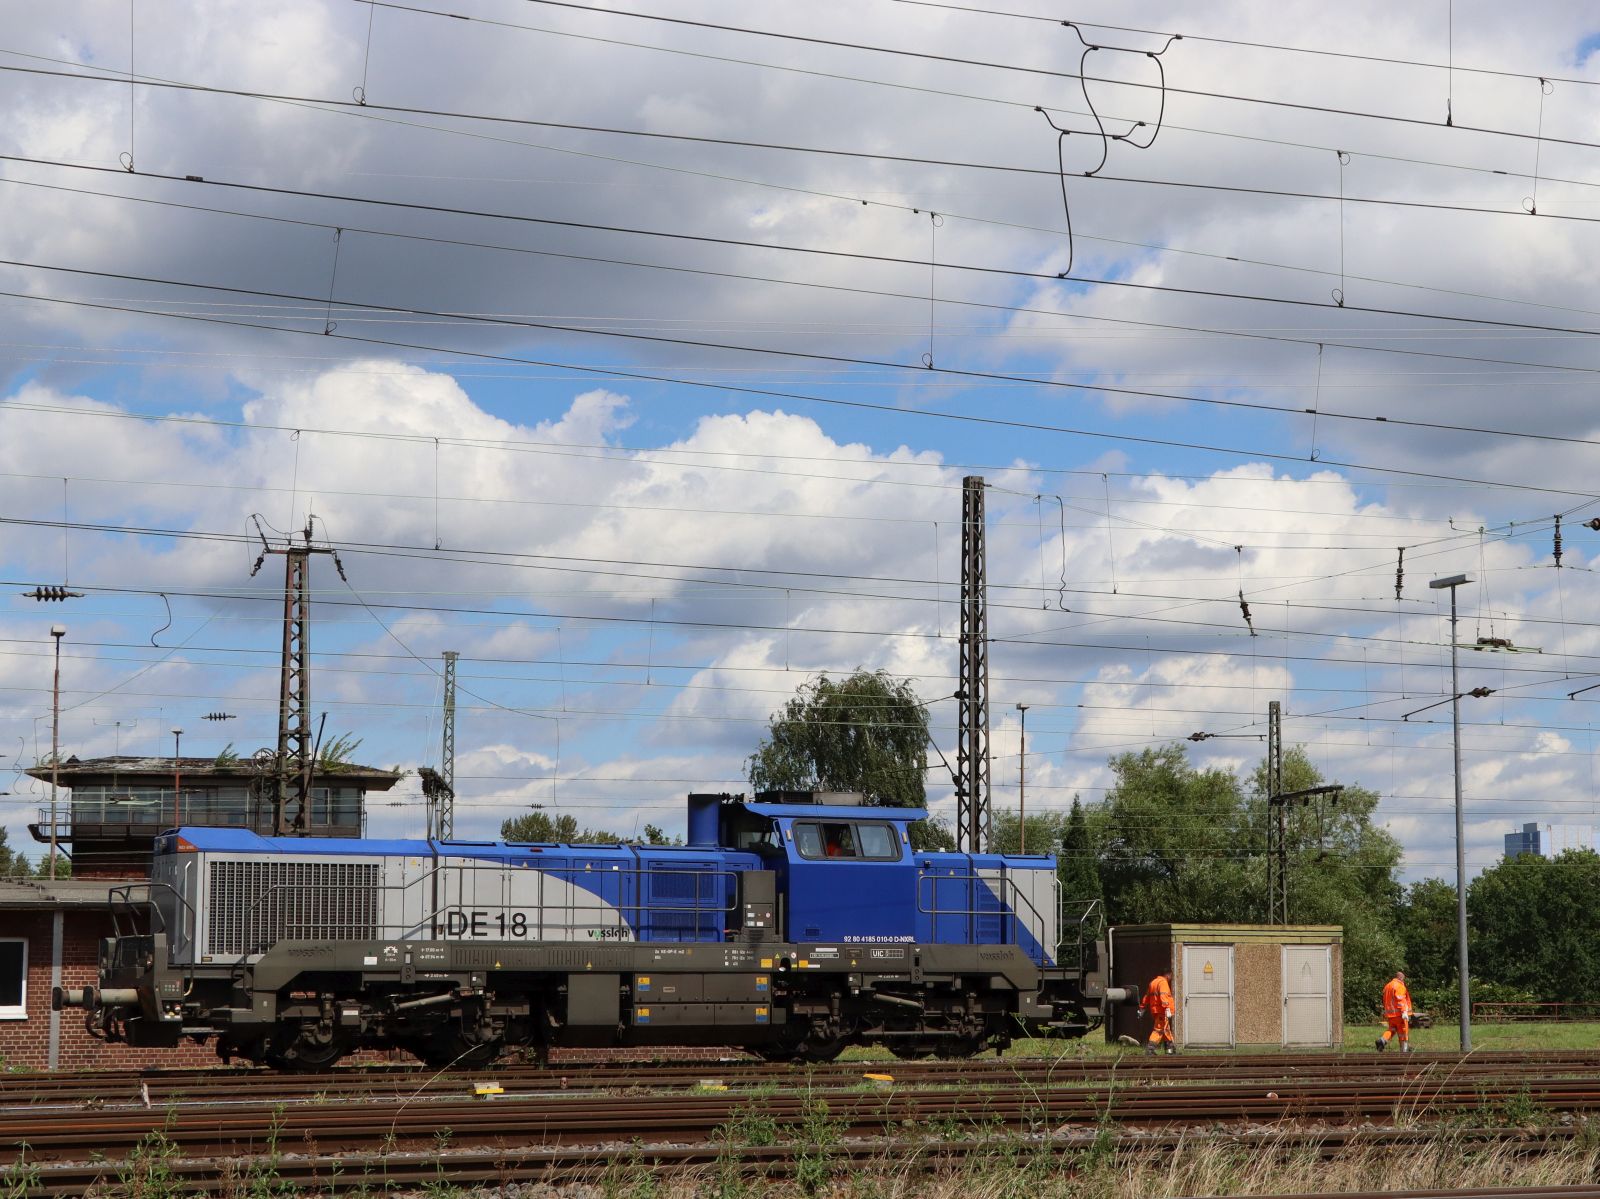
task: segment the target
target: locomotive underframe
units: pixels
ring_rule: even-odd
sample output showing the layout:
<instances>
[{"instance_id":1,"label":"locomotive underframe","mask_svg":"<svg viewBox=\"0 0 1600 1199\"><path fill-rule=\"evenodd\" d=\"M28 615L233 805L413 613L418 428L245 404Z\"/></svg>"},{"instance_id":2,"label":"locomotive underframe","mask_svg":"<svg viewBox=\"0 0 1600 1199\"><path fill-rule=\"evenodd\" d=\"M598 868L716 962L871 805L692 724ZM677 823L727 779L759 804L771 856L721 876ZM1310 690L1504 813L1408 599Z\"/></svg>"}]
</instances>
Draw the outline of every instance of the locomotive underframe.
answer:
<instances>
[{"instance_id":1,"label":"locomotive underframe","mask_svg":"<svg viewBox=\"0 0 1600 1199\"><path fill-rule=\"evenodd\" d=\"M219 1053L288 1068L319 1069L358 1049L403 1048L433 1065L480 1064L519 1046L540 1054L552 1046L624 1047L675 1044L736 1044L773 1058L829 1059L850 1043L881 1042L903 1056L963 1056L1028 1035L1082 1035L1096 1024L1104 990L1091 943L1085 969L1041 968L1018 946L882 944L813 945L772 942L587 944L473 941L287 941L232 965L173 965L163 933L110 939L103 945L102 990L83 998L92 1032L137 1046L174 1046L184 1039L214 1040Z\"/></svg>"}]
</instances>

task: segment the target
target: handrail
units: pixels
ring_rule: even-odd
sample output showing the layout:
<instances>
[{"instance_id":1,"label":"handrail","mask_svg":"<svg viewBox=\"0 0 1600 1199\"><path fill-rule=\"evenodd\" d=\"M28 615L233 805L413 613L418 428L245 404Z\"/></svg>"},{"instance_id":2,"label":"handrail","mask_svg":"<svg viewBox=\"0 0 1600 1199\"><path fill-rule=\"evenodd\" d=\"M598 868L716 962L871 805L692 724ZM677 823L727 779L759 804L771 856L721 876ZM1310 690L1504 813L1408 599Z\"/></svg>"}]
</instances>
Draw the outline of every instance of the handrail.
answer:
<instances>
[{"instance_id":1,"label":"handrail","mask_svg":"<svg viewBox=\"0 0 1600 1199\"><path fill-rule=\"evenodd\" d=\"M1016 879L1007 873L992 878L975 872L964 874L919 873L917 897L918 913L932 916L999 917L1002 921L1003 944L1017 944L1021 939L1016 935L1018 926L1026 927L1021 908L1025 907L1042 930L1049 926L1032 900L1021 889ZM959 883L989 885L1002 883L1010 894L995 897L1001 908L942 908L937 905L937 893L940 883ZM923 884L932 884L930 894L934 907L924 906ZM1051 877L1059 891L1059 880L1052 870ZM1059 945L1052 947L1059 962ZM1040 944L1041 952L1047 947Z\"/></svg>"},{"instance_id":2,"label":"handrail","mask_svg":"<svg viewBox=\"0 0 1600 1199\"><path fill-rule=\"evenodd\" d=\"M1084 946L1099 939L1098 934L1104 927L1103 902L1099 899L1077 900L1066 900L1058 888L1058 931L1057 962L1065 965L1065 948L1068 940L1066 930L1070 927L1076 927L1076 938L1074 944L1076 959L1073 966L1082 967ZM1075 906L1081 906L1082 910L1075 921L1068 917L1068 910Z\"/></svg>"},{"instance_id":3,"label":"handrail","mask_svg":"<svg viewBox=\"0 0 1600 1199\"><path fill-rule=\"evenodd\" d=\"M145 905L152 915L148 936L154 936L157 931L155 920L160 919L160 933L170 933L164 912L150 893L157 888L170 892L187 916L191 949L195 946L198 921L196 910L184 895L170 884L163 881L147 880L108 888L108 903L113 924L113 930L119 940L123 937L118 911L118 904L129 910L130 927L137 936L137 925L131 911L136 906L131 894L137 887L146 890ZM193 962L183 964L183 976L186 981L185 995L193 985ZM172 946L168 945L168 964L170 965Z\"/></svg>"}]
</instances>

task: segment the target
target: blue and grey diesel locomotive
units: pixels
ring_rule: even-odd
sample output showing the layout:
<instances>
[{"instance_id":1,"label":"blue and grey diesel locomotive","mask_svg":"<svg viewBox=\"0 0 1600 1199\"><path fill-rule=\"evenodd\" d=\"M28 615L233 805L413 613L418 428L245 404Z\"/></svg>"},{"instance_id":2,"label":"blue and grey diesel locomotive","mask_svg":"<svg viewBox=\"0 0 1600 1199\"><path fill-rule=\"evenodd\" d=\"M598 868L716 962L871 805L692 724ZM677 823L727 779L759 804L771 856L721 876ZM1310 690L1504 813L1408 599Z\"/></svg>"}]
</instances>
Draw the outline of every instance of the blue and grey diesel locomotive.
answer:
<instances>
[{"instance_id":1,"label":"blue and grey diesel locomotive","mask_svg":"<svg viewBox=\"0 0 1600 1199\"><path fill-rule=\"evenodd\" d=\"M288 1069L317 1069L359 1049L400 1047L432 1065L483 1063L514 1047L736 1044L773 1059L828 1060L850 1043L882 1043L901 1056L966 1056L1021 1035L1084 1035L1122 992L1106 989L1101 946L1080 913L1063 909L1054 857L918 851L909 835L922 810L860 806L856 796L783 794L690 796L686 846L528 844L260 836L240 829L181 827L158 838L149 882L113 892L118 934L101 943L100 986L54 993L56 1007L85 1007L89 1030L110 1040L148 1047L214 1039L219 1053Z\"/></svg>"}]
</instances>

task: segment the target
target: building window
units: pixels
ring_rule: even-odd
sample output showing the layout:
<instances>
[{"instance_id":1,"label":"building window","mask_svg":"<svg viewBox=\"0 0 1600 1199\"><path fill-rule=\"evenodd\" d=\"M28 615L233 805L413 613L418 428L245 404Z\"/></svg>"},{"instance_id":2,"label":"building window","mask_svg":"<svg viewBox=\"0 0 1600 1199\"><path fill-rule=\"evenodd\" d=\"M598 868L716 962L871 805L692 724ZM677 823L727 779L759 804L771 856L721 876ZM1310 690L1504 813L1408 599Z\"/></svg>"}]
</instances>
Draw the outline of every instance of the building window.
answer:
<instances>
[{"instance_id":1,"label":"building window","mask_svg":"<svg viewBox=\"0 0 1600 1199\"><path fill-rule=\"evenodd\" d=\"M27 960L28 942L20 939L0 939L0 1020L27 1019L26 994Z\"/></svg>"}]
</instances>

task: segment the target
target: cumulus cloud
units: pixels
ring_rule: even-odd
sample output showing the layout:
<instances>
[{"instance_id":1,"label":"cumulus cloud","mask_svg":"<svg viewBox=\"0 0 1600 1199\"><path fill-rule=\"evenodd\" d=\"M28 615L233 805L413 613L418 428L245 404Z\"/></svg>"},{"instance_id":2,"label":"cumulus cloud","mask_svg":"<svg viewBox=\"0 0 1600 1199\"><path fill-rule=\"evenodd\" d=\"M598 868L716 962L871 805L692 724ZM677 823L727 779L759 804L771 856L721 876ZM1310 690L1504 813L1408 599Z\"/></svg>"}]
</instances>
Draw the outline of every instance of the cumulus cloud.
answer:
<instances>
[{"instance_id":1,"label":"cumulus cloud","mask_svg":"<svg viewBox=\"0 0 1600 1199\"><path fill-rule=\"evenodd\" d=\"M1596 268L1582 245L1587 151L1600 126L1580 87L1513 78L1266 51L1187 38L1167 51L1163 109L1142 35L1085 25L1108 50L1090 55L1095 103L1112 127L1164 119L1149 150L1115 140L1100 178L1070 177L1072 277L1054 137L1033 106L1067 124L1069 169L1096 159L1070 29L946 11L836 2L769 6L750 25L1005 64L1014 71L504 4L474 13L502 24L300 1L138 11L134 68L145 78L365 103L338 108L6 71L4 153L100 169L8 162L1 258L10 340L0 442L0 509L5 525L9 581L80 581L96 589L70 612L68 731L78 753L153 743L175 713L227 701L241 746L272 740L276 570L251 575L257 525L276 538L308 520L341 545L350 584L316 562L318 694L379 762L427 763L438 737L438 653L463 653L463 743L484 783L462 812L473 833L569 781L623 823L693 786L727 787L771 712L805 677L867 666L914 678L952 755L962 476L987 477L995 753L1014 742L1014 704L1031 702L1040 803L1103 792L1108 754L1201 730L1257 735L1270 697L1327 772L1377 787L1420 872L1447 855L1451 756L1442 714L1448 632L1426 578L1470 569L1461 641L1499 636L1543 655L1465 651L1463 684L1496 690L1464 706L1474 862L1488 861L1510 823L1591 812L1593 737L1582 688L1600 645L1586 622L1591 444L1588 346ZM1445 32L1421 10L1229 3L1205 12L1158 4L1140 24L1236 39L1438 59ZM1505 6L1457 6L1456 65L1597 75L1584 8L1563 2L1530 23ZM87 0L18 14L7 51L119 73L129 66L125 11ZM0 740L35 754L50 614L16 598L0 614ZM760 143L740 146L398 112L385 105ZM1205 98L1214 90L1405 117L1404 123ZM1248 766L1259 746L1221 738L1193 745L1202 760ZM1447 87L1457 122L1546 139L1441 130ZM1492 216L1364 203L1375 198L1493 209ZM1549 519L1568 513L1565 568L1554 571ZM675 14L725 22L725 8L697 0ZM797 152L794 146L882 153L875 159ZM403 805L377 814L396 830L415 815Z\"/></svg>"}]
</instances>

